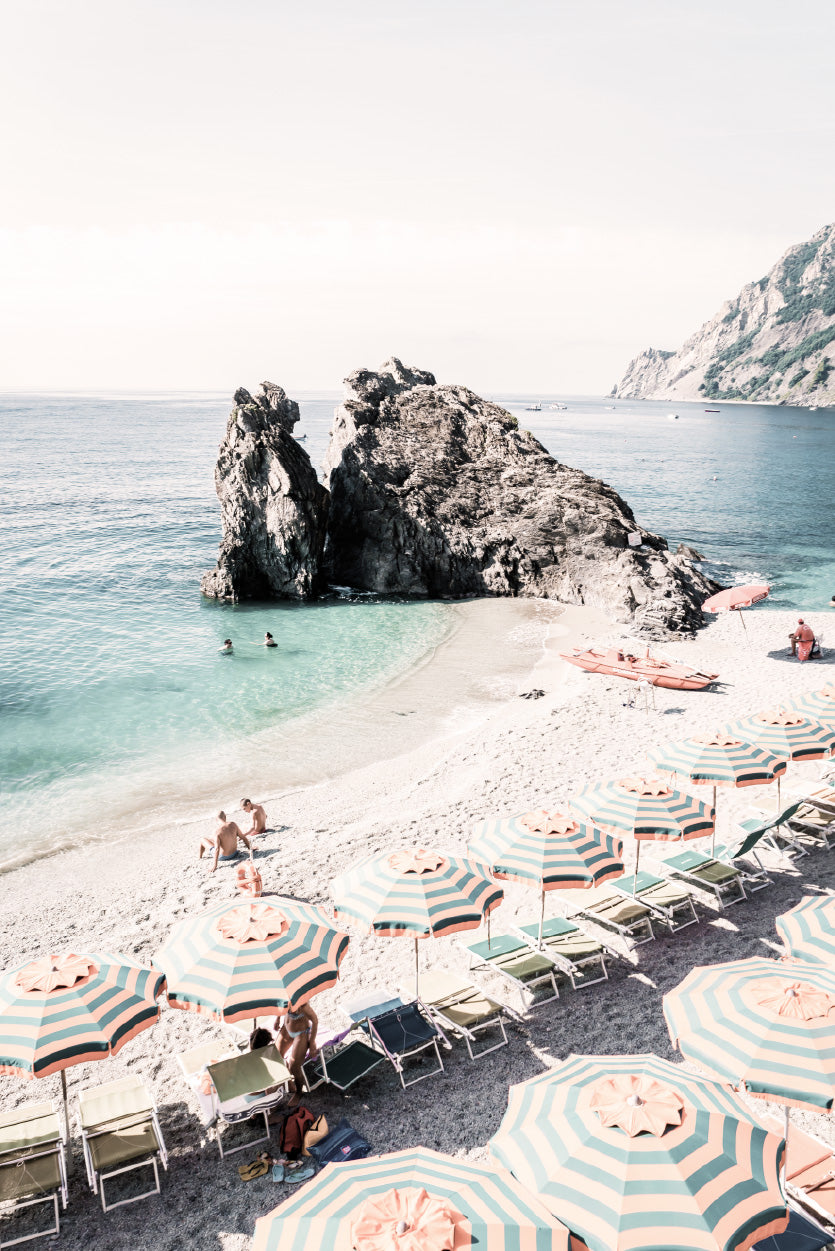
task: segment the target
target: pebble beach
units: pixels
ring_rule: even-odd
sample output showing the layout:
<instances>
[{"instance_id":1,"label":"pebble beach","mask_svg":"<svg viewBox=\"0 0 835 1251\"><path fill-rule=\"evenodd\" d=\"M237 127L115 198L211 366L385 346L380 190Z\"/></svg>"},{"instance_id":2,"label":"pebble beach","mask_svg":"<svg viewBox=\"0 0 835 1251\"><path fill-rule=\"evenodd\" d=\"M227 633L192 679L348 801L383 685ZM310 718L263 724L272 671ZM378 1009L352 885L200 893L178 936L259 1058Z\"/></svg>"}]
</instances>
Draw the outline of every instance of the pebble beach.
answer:
<instances>
[{"instance_id":1,"label":"pebble beach","mask_svg":"<svg viewBox=\"0 0 835 1251\"><path fill-rule=\"evenodd\" d=\"M459 703L456 716L424 721L400 742L393 728L386 752L324 780L265 797L270 830L257 844L256 860L267 895L287 896L329 907L330 879L363 857L384 849L419 846L461 854L475 822L540 807L561 808L586 784L650 770L645 754L654 747L785 702L835 680L835 653L803 666L789 657L786 642L798 613L760 609L745 614L746 632L736 613L715 619L695 636L653 646L653 652L720 673L720 683L702 693L657 689L647 702L628 683L584 673L560 660L559 652L584 643L629 643L629 633L592 609L525 601L482 601L463 607L474 635L454 635L415 671L377 697L393 727L411 707L441 699L455 651L483 632L495 642L472 666L480 697ZM806 894L835 889L835 856L816 851L794 862L765 854L773 886L720 914L712 897L695 893L700 923L630 951L618 937L604 936L615 952L607 982L571 992L508 1028L510 1045L472 1063L462 1043L443 1053L445 1074L402 1091L391 1067L380 1067L347 1097L320 1086L304 1102L334 1122L345 1115L379 1154L417 1144L480 1160L506 1109L508 1086L534 1075L570 1053L654 1053L674 1060L661 1011L661 997L697 965L778 952L774 920ZM246 1251L256 1221L291 1192L265 1178L244 1184L236 1172L247 1152L221 1160L212 1133L203 1128L177 1065L176 1055L223 1029L205 1017L164 1008L159 1024L134 1038L111 1061L67 1070L70 1104L79 1087L129 1073L142 1074L154 1090L171 1159L159 1198L104 1214L86 1186L78 1134L73 1133L69 1207L62 1219L61 1245L69 1251L92 1247ZM195 854L200 837L212 830L211 809L172 829L79 846L4 874L0 948L4 968L52 950L116 950L147 963L177 921L235 893L233 866L211 873ZM340 1002L378 987L408 985L413 974L412 943L363 935L348 927L352 937L337 986L314 1001L323 1030L341 1025ZM773 811L777 799L772 787L719 791L717 825L721 836L757 806ZM61 1094L55 1075L33 1082L0 1077L0 1103L4 1108ZM537 893L506 882L504 903L493 915L494 932L515 921L538 917ZM461 969L466 961L454 937L421 943L422 967ZM790 765L783 792L816 782L821 764ZM835 1143L827 1118L798 1112L797 1122ZM643 844L641 864L654 868L667 845ZM216 802L246 829L233 797L219 794ZM508 998L507 986L488 979L482 984L499 998ZM564 897L547 900L546 915L559 914ZM626 839L625 857L632 864L635 844Z\"/></svg>"}]
</instances>

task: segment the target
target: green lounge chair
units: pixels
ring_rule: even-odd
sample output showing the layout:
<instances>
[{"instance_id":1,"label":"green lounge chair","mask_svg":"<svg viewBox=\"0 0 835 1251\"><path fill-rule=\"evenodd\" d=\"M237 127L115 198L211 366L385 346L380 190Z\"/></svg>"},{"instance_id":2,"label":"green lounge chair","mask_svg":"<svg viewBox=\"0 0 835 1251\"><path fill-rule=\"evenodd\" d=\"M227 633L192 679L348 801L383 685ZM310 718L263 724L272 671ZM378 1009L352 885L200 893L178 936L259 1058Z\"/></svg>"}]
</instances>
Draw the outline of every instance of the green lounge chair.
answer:
<instances>
[{"instance_id":1,"label":"green lounge chair","mask_svg":"<svg viewBox=\"0 0 835 1251\"><path fill-rule=\"evenodd\" d=\"M830 851L835 843L835 812L820 808L810 802L802 805L790 822L793 831L797 831L797 839L804 845L809 842L816 847L823 847Z\"/></svg>"},{"instance_id":2,"label":"green lounge chair","mask_svg":"<svg viewBox=\"0 0 835 1251\"><path fill-rule=\"evenodd\" d=\"M644 903L626 898L623 894L606 886L592 888L582 892L582 901L562 896L569 910L569 919L575 916L583 916L605 928L615 930L629 945L636 946L653 940L655 935L652 925L650 908Z\"/></svg>"},{"instance_id":3,"label":"green lounge chair","mask_svg":"<svg viewBox=\"0 0 835 1251\"><path fill-rule=\"evenodd\" d=\"M218 1127L216 1139L221 1158L270 1139L269 1112L284 1102L287 1098L291 1075L274 1043L265 1047L208 1064L206 1070L213 1084L215 1113L219 1122L230 1125L263 1116L265 1136L245 1141L224 1151L223 1137Z\"/></svg>"},{"instance_id":4,"label":"green lounge chair","mask_svg":"<svg viewBox=\"0 0 835 1251\"><path fill-rule=\"evenodd\" d=\"M79 1116L85 1162L91 1191L100 1196L103 1212L135 1202L160 1192L158 1161L167 1170L167 1154L153 1097L141 1077L129 1077L80 1091L78 1096ZM113 1177L148 1166L153 1170L154 1184L152 1188L108 1204L105 1192L105 1182Z\"/></svg>"},{"instance_id":5,"label":"green lounge chair","mask_svg":"<svg viewBox=\"0 0 835 1251\"><path fill-rule=\"evenodd\" d=\"M504 1024L505 1016L521 1022L520 1016L505 1005L489 996L468 978L455 973L436 971L421 974L419 1003L435 1021L452 1034L464 1040L470 1059L473 1060L507 1045L508 1041ZM499 1030L499 1040L477 1049L479 1035L492 1030ZM401 994L408 995L407 991L401 988Z\"/></svg>"},{"instance_id":6,"label":"green lounge chair","mask_svg":"<svg viewBox=\"0 0 835 1251\"><path fill-rule=\"evenodd\" d=\"M720 910L747 899L744 881L744 873L734 865L714 857L704 850L689 848L665 858L661 863L666 871L684 879L715 895Z\"/></svg>"},{"instance_id":7,"label":"green lounge chair","mask_svg":"<svg viewBox=\"0 0 835 1251\"><path fill-rule=\"evenodd\" d=\"M533 949L547 954L568 977L572 988L576 989L608 979L608 972L605 962L605 948L599 941L584 932L573 922L563 917L545 919L540 931L540 924L534 923L519 927L519 933Z\"/></svg>"},{"instance_id":8,"label":"green lounge chair","mask_svg":"<svg viewBox=\"0 0 835 1251\"><path fill-rule=\"evenodd\" d=\"M652 913L654 918L664 924L674 933L699 921L692 897L686 889L680 885L641 870L637 875L628 874L613 884L613 889L625 897L646 905Z\"/></svg>"},{"instance_id":9,"label":"green lounge chair","mask_svg":"<svg viewBox=\"0 0 835 1251\"><path fill-rule=\"evenodd\" d=\"M330 1084L344 1094L358 1081L380 1065L385 1059L384 1055L370 1046L365 1040L352 1036L354 1025L327 1036L317 1035L318 1057L306 1060L303 1065L303 1072L308 1090L312 1090L324 1083Z\"/></svg>"},{"instance_id":10,"label":"green lounge chair","mask_svg":"<svg viewBox=\"0 0 835 1251\"><path fill-rule=\"evenodd\" d=\"M784 855L786 847L790 847L798 856L808 855L808 851L790 833L789 824L803 805L803 801L797 801L778 814L771 815L763 814L756 818L750 818L739 822L738 829L745 837L733 854L734 860L751 854L763 870L757 849L761 844L767 846L778 855Z\"/></svg>"},{"instance_id":11,"label":"green lounge chair","mask_svg":"<svg viewBox=\"0 0 835 1251\"><path fill-rule=\"evenodd\" d=\"M517 936L505 934L493 936L489 939L472 943L462 942L461 946L468 956L471 969L479 971L493 971L510 983L520 996L523 1009L537 1008L560 998L556 977L557 968L554 960L542 952L532 951L527 941Z\"/></svg>"},{"instance_id":12,"label":"green lounge chair","mask_svg":"<svg viewBox=\"0 0 835 1251\"><path fill-rule=\"evenodd\" d=\"M62 1209L66 1209L68 1196L65 1160L65 1137L62 1122L53 1103L24 1105L0 1116L0 1247L8 1247L45 1236L57 1236L60 1232L59 1197ZM52 1204L54 1222L49 1228L14 1238L3 1238L8 1218L15 1211L42 1204Z\"/></svg>"},{"instance_id":13,"label":"green lounge chair","mask_svg":"<svg viewBox=\"0 0 835 1251\"><path fill-rule=\"evenodd\" d=\"M370 994L360 997L343 1005L342 1010L352 1024L360 1026L366 1031L371 1046L389 1060L395 1071L403 1089L445 1071L439 1048L439 1041L447 1050L452 1046L443 1032L418 1000L408 996L404 999L384 987ZM436 1067L418 1072L416 1077L406 1078L406 1062L424 1054L434 1053Z\"/></svg>"}]
</instances>

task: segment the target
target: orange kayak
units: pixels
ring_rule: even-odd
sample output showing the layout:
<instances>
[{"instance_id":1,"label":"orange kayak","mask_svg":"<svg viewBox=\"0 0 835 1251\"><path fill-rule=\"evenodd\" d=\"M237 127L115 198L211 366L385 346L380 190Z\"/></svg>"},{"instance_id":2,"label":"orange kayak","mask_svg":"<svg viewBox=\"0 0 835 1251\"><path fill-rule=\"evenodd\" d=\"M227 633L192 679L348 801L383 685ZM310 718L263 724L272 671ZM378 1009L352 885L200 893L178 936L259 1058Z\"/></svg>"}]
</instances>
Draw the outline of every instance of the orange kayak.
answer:
<instances>
[{"instance_id":1,"label":"orange kayak","mask_svg":"<svg viewBox=\"0 0 835 1251\"><path fill-rule=\"evenodd\" d=\"M571 653L562 653L560 658L589 672L598 672L635 681L646 681L655 686L686 690L704 689L718 678L718 674L711 674L695 671L687 666L648 656L638 657L615 649L603 650L588 649L584 650L576 649Z\"/></svg>"}]
</instances>

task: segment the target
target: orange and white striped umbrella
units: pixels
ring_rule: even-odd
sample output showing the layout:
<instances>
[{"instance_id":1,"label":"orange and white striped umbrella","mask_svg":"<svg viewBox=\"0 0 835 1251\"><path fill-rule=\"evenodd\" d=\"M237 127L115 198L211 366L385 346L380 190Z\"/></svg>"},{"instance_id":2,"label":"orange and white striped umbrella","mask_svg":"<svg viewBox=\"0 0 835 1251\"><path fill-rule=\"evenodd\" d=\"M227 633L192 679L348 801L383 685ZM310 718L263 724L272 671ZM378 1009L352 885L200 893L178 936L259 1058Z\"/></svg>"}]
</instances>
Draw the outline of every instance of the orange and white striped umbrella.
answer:
<instances>
[{"instance_id":1,"label":"orange and white striped umbrella","mask_svg":"<svg viewBox=\"0 0 835 1251\"><path fill-rule=\"evenodd\" d=\"M677 987L663 996L663 1010L673 1046L702 1069L755 1096L817 1111L831 1109L835 1103L835 973L819 964L792 961L784 963L757 957L743 960L695 968Z\"/></svg>"},{"instance_id":2,"label":"orange and white striped umbrella","mask_svg":"<svg viewBox=\"0 0 835 1251\"><path fill-rule=\"evenodd\" d=\"M448 1156L423 1148L412 1148L377 1157L327 1165L314 1181L256 1222L252 1251L374 1251L531 1251L569 1251L569 1232L504 1169Z\"/></svg>"},{"instance_id":3,"label":"orange and white striped umbrella","mask_svg":"<svg viewBox=\"0 0 835 1251\"><path fill-rule=\"evenodd\" d=\"M491 1154L525 1186L536 1192L546 1205L592 1251L748 1251L758 1240L785 1230L789 1216L779 1177L784 1149L783 1139L761 1127L738 1096L720 1083L691 1074L653 1055L613 1056L572 1055L552 1069L511 1088L507 1112L490 1145Z\"/></svg>"},{"instance_id":4,"label":"orange and white striped umbrella","mask_svg":"<svg viewBox=\"0 0 835 1251\"><path fill-rule=\"evenodd\" d=\"M823 965L830 969L835 969L835 894L805 896L792 909L776 918L776 928L785 945L787 954L795 959Z\"/></svg>"},{"instance_id":5,"label":"orange and white striped umbrella","mask_svg":"<svg viewBox=\"0 0 835 1251\"><path fill-rule=\"evenodd\" d=\"M503 899L503 892L483 865L474 860L422 848L410 848L379 853L355 865L331 882L331 892L338 917L356 922L375 935L390 937L412 937L415 943L416 981L418 960L417 943L419 939L450 934L478 928Z\"/></svg>"},{"instance_id":6,"label":"orange and white striped umbrella","mask_svg":"<svg viewBox=\"0 0 835 1251\"><path fill-rule=\"evenodd\" d=\"M791 706L804 714L817 720L826 725L835 725L835 684L830 684L818 690L800 697L791 702Z\"/></svg>"},{"instance_id":7,"label":"orange and white striped umbrella","mask_svg":"<svg viewBox=\"0 0 835 1251\"><path fill-rule=\"evenodd\" d=\"M0 1071L29 1078L42 1077L79 1064L116 1054L126 1042L158 1021L160 1011L157 998L163 987L163 976L118 953L65 953L46 956L4 972L0 978Z\"/></svg>"},{"instance_id":8,"label":"orange and white striped umbrella","mask_svg":"<svg viewBox=\"0 0 835 1251\"><path fill-rule=\"evenodd\" d=\"M826 726L809 714L798 711L785 711L781 709L772 709L739 719L726 728L731 732L737 732L776 756L793 761L818 760L831 755L835 749L835 727Z\"/></svg>"},{"instance_id":9,"label":"orange and white striped umbrella","mask_svg":"<svg viewBox=\"0 0 835 1251\"><path fill-rule=\"evenodd\" d=\"M279 897L267 900L221 901L199 915L179 922L151 963L165 974L169 1005L232 1023L290 1006L297 1007L335 984L349 940L314 906Z\"/></svg>"}]
</instances>

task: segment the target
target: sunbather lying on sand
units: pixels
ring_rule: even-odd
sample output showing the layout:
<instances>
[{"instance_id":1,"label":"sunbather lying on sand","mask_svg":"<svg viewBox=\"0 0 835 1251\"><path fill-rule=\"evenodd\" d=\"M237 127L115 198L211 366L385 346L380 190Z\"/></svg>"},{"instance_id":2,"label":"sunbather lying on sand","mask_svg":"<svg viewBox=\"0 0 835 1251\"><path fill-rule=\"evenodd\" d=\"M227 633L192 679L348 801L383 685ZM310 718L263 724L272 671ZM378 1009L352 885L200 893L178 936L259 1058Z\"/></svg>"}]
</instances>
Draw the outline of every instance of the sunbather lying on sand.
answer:
<instances>
[{"instance_id":1,"label":"sunbather lying on sand","mask_svg":"<svg viewBox=\"0 0 835 1251\"><path fill-rule=\"evenodd\" d=\"M262 804L254 803L249 799L242 799L241 804L243 811L249 815L252 822L252 826L247 832L246 837L250 838L265 833L267 822L266 812Z\"/></svg>"},{"instance_id":2,"label":"sunbather lying on sand","mask_svg":"<svg viewBox=\"0 0 835 1251\"><path fill-rule=\"evenodd\" d=\"M215 872L219 860L230 861L237 859L240 853L238 847L238 839L243 842L252 857L252 849L247 836L243 835L240 829L236 823L228 820L225 813L221 810L217 815L218 827L214 835L205 837L201 840L198 859L202 859L204 852L214 849L215 854L211 872Z\"/></svg>"},{"instance_id":3,"label":"sunbather lying on sand","mask_svg":"<svg viewBox=\"0 0 835 1251\"><path fill-rule=\"evenodd\" d=\"M293 1077L294 1089L290 1104L297 1104L300 1099L304 1082L302 1066L307 1057L314 1058L319 1054L315 1042L318 1025L318 1016L308 1003L297 1008L289 1007L286 1012L276 1019L275 1028L279 1030L276 1044Z\"/></svg>"}]
</instances>

